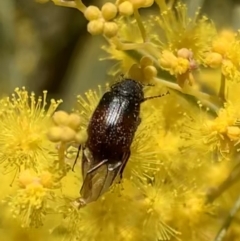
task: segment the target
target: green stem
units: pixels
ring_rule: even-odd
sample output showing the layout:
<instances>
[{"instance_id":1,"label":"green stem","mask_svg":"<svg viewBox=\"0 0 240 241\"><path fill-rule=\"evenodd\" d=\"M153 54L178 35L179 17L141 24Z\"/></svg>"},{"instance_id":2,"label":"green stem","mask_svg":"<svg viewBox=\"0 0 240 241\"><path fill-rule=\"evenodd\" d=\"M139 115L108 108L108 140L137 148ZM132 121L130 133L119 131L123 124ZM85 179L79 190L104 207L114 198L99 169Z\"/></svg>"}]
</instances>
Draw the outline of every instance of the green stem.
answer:
<instances>
[{"instance_id":1,"label":"green stem","mask_svg":"<svg viewBox=\"0 0 240 241\"><path fill-rule=\"evenodd\" d=\"M215 241L221 241L225 238L227 231L230 226L230 224L231 224L234 217L239 210L240 208L240 196L239 196L236 201L234 205L230 211L228 216L220 229L214 240Z\"/></svg>"},{"instance_id":2,"label":"green stem","mask_svg":"<svg viewBox=\"0 0 240 241\"><path fill-rule=\"evenodd\" d=\"M135 9L134 12L134 16L136 20L140 31L142 36L143 42L146 42L146 32L142 22L141 19L140 15L137 9Z\"/></svg>"},{"instance_id":3,"label":"green stem","mask_svg":"<svg viewBox=\"0 0 240 241\"><path fill-rule=\"evenodd\" d=\"M135 50L137 50L145 48L146 44L147 43L123 43L116 37L114 38L112 38L110 42L114 44L115 45L117 49L124 51ZM108 42L108 39L107 40Z\"/></svg>"},{"instance_id":4,"label":"green stem","mask_svg":"<svg viewBox=\"0 0 240 241\"><path fill-rule=\"evenodd\" d=\"M154 81L158 82L158 83L163 85L167 87L178 91L184 94L187 94L195 97L202 102L202 104L206 105L207 106L212 110L216 112L217 111L219 110L219 107L214 104L211 100L211 96L205 93L197 91L191 88L187 89L185 87L184 91L180 86L176 84L162 79L156 78L154 78Z\"/></svg>"},{"instance_id":5,"label":"green stem","mask_svg":"<svg viewBox=\"0 0 240 241\"><path fill-rule=\"evenodd\" d=\"M212 191L208 194L207 193L207 198L206 203L210 203L214 201L216 199L229 188L238 181L239 181L240 177L240 164L239 164L235 166L235 167L232 171L230 175L218 186L216 190Z\"/></svg>"},{"instance_id":6,"label":"green stem","mask_svg":"<svg viewBox=\"0 0 240 241\"><path fill-rule=\"evenodd\" d=\"M165 11L167 8L166 2L163 0L155 0L156 3L159 7L161 11Z\"/></svg>"},{"instance_id":7,"label":"green stem","mask_svg":"<svg viewBox=\"0 0 240 241\"><path fill-rule=\"evenodd\" d=\"M75 0L76 5L79 11L82 11L80 12L84 13L87 7L85 6L81 0Z\"/></svg>"},{"instance_id":8,"label":"green stem","mask_svg":"<svg viewBox=\"0 0 240 241\"><path fill-rule=\"evenodd\" d=\"M75 2L73 1L58 0L51 0L53 1L55 5L66 7L77 8L77 6Z\"/></svg>"},{"instance_id":9,"label":"green stem","mask_svg":"<svg viewBox=\"0 0 240 241\"><path fill-rule=\"evenodd\" d=\"M62 142L61 142L59 148L58 153L59 161L59 165L61 171L62 169L65 173L65 164L64 159L65 161L65 156L66 144Z\"/></svg>"},{"instance_id":10,"label":"green stem","mask_svg":"<svg viewBox=\"0 0 240 241\"><path fill-rule=\"evenodd\" d=\"M222 73L221 77L221 81L220 86L219 93L218 95L220 99L224 102L226 102L225 92L226 84L226 80L224 75Z\"/></svg>"}]
</instances>

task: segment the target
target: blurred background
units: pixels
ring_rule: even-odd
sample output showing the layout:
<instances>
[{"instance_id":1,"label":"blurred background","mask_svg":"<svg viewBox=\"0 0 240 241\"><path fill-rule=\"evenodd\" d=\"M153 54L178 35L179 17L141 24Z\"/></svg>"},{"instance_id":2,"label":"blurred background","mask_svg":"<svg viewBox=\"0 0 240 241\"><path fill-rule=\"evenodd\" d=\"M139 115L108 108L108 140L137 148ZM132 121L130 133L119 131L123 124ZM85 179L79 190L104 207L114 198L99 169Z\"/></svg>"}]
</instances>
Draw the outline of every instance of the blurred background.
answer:
<instances>
[{"instance_id":1,"label":"blurred background","mask_svg":"<svg viewBox=\"0 0 240 241\"><path fill-rule=\"evenodd\" d=\"M102 37L91 37L86 30L87 23L82 14L78 10L56 6L52 2L42 3L32 0L0 0L0 96L11 93L15 88L25 86L29 90L39 94L44 90L48 90L50 98L60 98L64 100L63 108L70 110L75 102L76 95L84 93L88 88L96 88L96 85L103 83L108 79L107 72L113 63L106 61L99 61L99 59L108 55L99 47L105 43ZM216 24L217 28L229 27L235 29L240 29L240 0L185 0L189 7L189 15L193 16L198 7L202 7L202 13L213 19ZM86 0L82 1L87 5L95 4L93 5L101 6L104 1L96 0L97 1Z\"/></svg>"}]
</instances>

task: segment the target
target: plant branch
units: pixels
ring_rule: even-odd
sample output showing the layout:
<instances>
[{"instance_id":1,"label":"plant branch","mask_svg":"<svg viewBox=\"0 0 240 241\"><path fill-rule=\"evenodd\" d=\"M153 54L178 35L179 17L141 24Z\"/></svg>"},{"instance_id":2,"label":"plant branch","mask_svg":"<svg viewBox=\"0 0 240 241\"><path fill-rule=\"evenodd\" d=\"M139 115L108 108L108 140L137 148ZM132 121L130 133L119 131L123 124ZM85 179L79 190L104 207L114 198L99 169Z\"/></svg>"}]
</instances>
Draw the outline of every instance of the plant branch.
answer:
<instances>
[{"instance_id":1,"label":"plant branch","mask_svg":"<svg viewBox=\"0 0 240 241\"><path fill-rule=\"evenodd\" d=\"M72 1L58 0L52 0L54 4L60 6L64 7L77 8L77 6L75 2L76 1Z\"/></svg>"},{"instance_id":2,"label":"plant branch","mask_svg":"<svg viewBox=\"0 0 240 241\"><path fill-rule=\"evenodd\" d=\"M134 16L136 20L140 31L142 36L143 42L146 42L146 32L142 22L141 19L140 15L137 9L135 9L134 12Z\"/></svg>"},{"instance_id":3,"label":"plant branch","mask_svg":"<svg viewBox=\"0 0 240 241\"><path fill-rule=\"evenodd\" d=\"M207 199L206 203L210 203L214 201L216 199L229 188L238 181L239 181L240 177L240 164L237 164L233 170L232 171L230 175L216 188L218 189L212 190L207 194Z\"/></svg>"},{"instance_id":4,"label":"plant branch","mask_svg":"<svg viewBox=\"0 0 240 241\"><path fill-rule=\"evenodd\" d=\"M202 102L202 104L206 105L207 106L212 110L216 112L219 110L219 107L212 102L211 100L211 96L208 94L198 91L194 90L193 88L183 89L178 85L175 83L170 82L159 78L154 78L154 81L158 82L158 83L163 85L167 87L178 91L184 94L187 94L195 97Z\"/></svg>"},{"instance_id":5,"label":"plant branch","mask_svg":"<svg viewBox=\"0 0 240 241\"><path fill-rule=\"evenodd\" d=\"M230 211L227 217L219 231L216 236L214 240L215 241L222 241L226 235L227 231L231 224L234 217L239 210L240 208L240 194L236 201L234 205Z\"/></svg>"},{"instance_id":6,"label":"plant branch","mask_svg":"<svg viewBox=\"0 0 240 241\"><path fill-rule=\"evenodd\" d=\"M218 96L219 96L220 99L224 102L226 102L225 92L226 84L226 80L224 75L222 73L221 78L220 87Z\"/></svg>"}]
</instances>

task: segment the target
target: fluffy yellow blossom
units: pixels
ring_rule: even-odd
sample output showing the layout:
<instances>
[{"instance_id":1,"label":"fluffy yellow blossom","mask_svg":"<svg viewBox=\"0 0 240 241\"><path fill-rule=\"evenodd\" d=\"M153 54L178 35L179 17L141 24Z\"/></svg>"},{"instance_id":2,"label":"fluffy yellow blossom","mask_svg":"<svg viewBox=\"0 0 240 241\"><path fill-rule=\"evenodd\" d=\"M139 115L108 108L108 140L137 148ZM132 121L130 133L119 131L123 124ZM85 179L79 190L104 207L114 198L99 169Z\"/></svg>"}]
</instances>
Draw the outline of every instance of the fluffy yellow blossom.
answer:
<instances>
[{"instance_id":1,"label":"fluffy yellow blossom","mask_svg":"<svg viewBox=\"0 0 240 241\"><path fill-rule=\"evenodd\" d=\"M66 219L61 225L65 227L70 231L65 234L67 240L71 240L77 237L83 240L112 240L110 239L122 240L124 234L123 231L126 228L130 229L134 228L138 231L132 234L135 241L137 237L139 237L140 226L141 219L135 219L135 213L139 218L141 214L138 214L138 208L134 199L136 200L139 194L139 190L133 186L126 180L120 185L115 185L110 191L100 198L98 202L94 202L82 209L78 210L74 207L74 204L68 206L68 210L65 210L66 206L60 207L61 212L66 215Z\"/></svg>"},{"instance_id":2,"label":"fluffy yellow blossom","mask_svg":"<svg viewBox=\"0 0 240 241\"><path fill-rule=\"evenodd\" d=\"M174 201L176 197L176 193L174 193L174 188L171 188L168 183L168 179L164 177L161 173L157 174L152 181L152 183L146 184L141 183L141 187L144 195L143 205L142 207L145 212L145 220L142 225L143 225L142 234L145 240L153 240L156 238L160 240L171 240L173 236L178 236L182 233L176 231L173 227L172 227L167 223L171 223L173 217L171 213L172 209L173 209ZM151 228L151 232L147 231Z\"/></svg>"},{"instance_id":3,"label":"fluffy yellow blossom","mask_svg":"<svg viewBox=\"0 0 240 241\"><path fill-rule=\"evenodd\" d=\"M1 100L0 121L1 132L0 143L0 161L5 169L10 170L15 169L22 170L32 168L36 170L40 170L49 163L49 160L52 160L52 156L51 151L54 151L54 146L46 139L46 127L50 125L51 121L50 117L56 109L61 101L51 100L49 107L47 109L47 103L46 99L47 95L46 91L43 92L43 96L36 98L34 93L29 94L25 88L20 89L18 87L12 97Z\"/></svg>"},{"instance_id":4,"label":"fluffy yellow blossom","mask_svg":"<svg viewBox=\"0 0 240 241\"><path fill-rule=\"evenodd\" d=\"M106 84L105 88L103 89L99 84L97 92L96 90L90 90L85 93L85 99L83 96L79 95L77 98L78 105L77 108L77 112L82 119L82 124L86 129L92 114L96 107L100 99L104 93L105 91L109 89L109 84Z\"/></svg>"},{"instance_id":5,"label":"fluffy yellow blossom","mask_svg":"<svg viewBox=\"0 0 240 241\"><path fill-rule=\"evenodd\" d=\"M163 119L156 114L156 109L153 107L145 111L143 116L142 114L142 122L139 127L135 135L135 138L132 144L131 149L131 155L123 177L129 178L135 183L140 179L144 178L151 179L153 178L154 174L160 170L163 164L161 159L158 158L158 154L160 150L158 151L154 151L147 145L141 140L146 139L150 140L153 145L157 145L157 139L151 133L154 131L161 132L161 126L159 126L159 122ZM158 138L160 136L158 133Z\"/></svg>"},{"instance_id":6,"label":"fluffy yellow blossom","mask_svg":"<svg viewBox=\"0 0 240 241\"><path fill-rule=\"evenodd\" d=\"M171 210L174 212L175 217L181 216L181 221L180 219L176 220L177 228L183 231L181 236L183 240L207 240L212 239L213 233L217 231L214 226L215 219L214 218L214 206L212 205L205 204L205 198L204 194L191 191L186 192L182 191L182 192L178 197L178 203L176 207Z\"/></svg>"},{"instance_id":7,"label":"fluffy yellow blossom","mask_svg":"<svg viewBox=\"0 0 240 241\"><path fill-rule=\"evenodd\" d=\"M213 52L211 53L209 53L206 57L205 61L207 65L208 65L212 68L216 68L220 66L222 62L222 58L223 59L221 54Z\"/></svg>"},{"instance_id":8,"label":"fluffy yellow blossom","mask_svg":"<svg viewBox=\"0 0 240 241\"><path fill-rule=\"evenodd\" d=\"M207 180L208 180L207 183L208 188L216 188L222 183L226 180L230 173L232 168L232 163L223 160L223 161L216 162L212 162L208 164L209 166L209 170L206 176Z\"/></svg>"},{"instance_id":9,"label":"fluffy yellow blossom","mask_svg":"<svg viewBox=\"0 0 240 241\"><path fill-rule=\"evenodd\" d=\"M177 60L178 60L176 56L171 52L166 50L165 49L162 53L162 54L159 60L159 63L162 68L165 69L169 70L171 74L174 74L173 68L174 70L174 68L177 64Z\"/></svg>"},{"instance_id":10,"label":"fluffy yellow blossom","mask_svg":"<svg viewBox=\"0 0 240 241\"><path fill-rule=\"evenodd\" d=\"M221 72L225 79L227 80L239 82L239 78L240 74L239 69L239 65L240 57L239 59L240 50L240 46L239 33L237 34L230 30L223 30L219 32L219 33L215 38L212 43L212 48L210 52L206 55L205 63L206 65L212 67L210 68L220 67L221 65Z\"/></svg>"},{"instance_id":11,"label":"fluffy yellow blossom","mask_svg":"<svg viewBox=\"0 0 240 241\"><path fill-rule=\"evenodd\" d=\"M215 34L215 29L213 25L209 23L206 17L199 18L199 14L198 11L193 19L187 18L187 6L181 3L178 3L175 9L176 13L170 9L167 9L161 13L160 17L156 17L156 23L160 25L160 27L163 31L165 37L164 41L162 36L159 39L164 48L166 48L174 52L179 50L183 48L186 48L192 51L194 58L198 61L202 61L204 57L205 52L209 50L211 46L212 39Z\"/></svg>"},{"instance_id":12,"label":"fluffy yellow blossom","mask_svg":"<svg viewBox=\"0 0 240 241\"><path fill-rule=\"evenodd\" d=\"M234 105L231 103L227 103L224 107L219 110L216 117L211 116L207 110L202 109L201 114L196 116L192 115L188 121L186 121L186 125L185 130L188 134L184 137L190 141L192 146L197 147L203 150L205 149L207 153L211 153L211 151L216 151L224 157L229 158L234 152L238 150L239 136L239 132L238 128L239 124L239 105ZM209 148L205 148L206 144ZM201 126L198 125L201 123Z\"/></svg>"},{"instance_id":13,"label":"fluffy yellow blossom","mask_svg":"<svg viewBox=\"0 0 240 241\"><path fill-rule=\"evenodd\" d=\"M232 81L236 81L239 82L240 80L240 73L237 67L229 60L224 60L222 66L222 73L226 78L227 79Z\"/></svg>"},{"instance_id":14,"label":"fluffy yellow blossom","mask_svg":"<svg viewBox=\"0 0 240 241\"><path fill-rule=\"evenodd\" d=\"M43 220L45 216L48 209L50 210L50 205L46 203L48 203L54 196L51 190L52 184L52 179L51 174L46 172L38 175L31 170L27 170L20 173L19 180L20 189L16 193L15 195L10 196L9 206L15 218L21 218L21 223L23 227L38 227L43 225Z\"/></svg>"},{"instance_id":15,"label":"fluffy yellow blossom","mask_svg":"<svg viewBox=\"0 0 240 241\"><path fill-rule=\"evenodd\" d=\"M232 44L235 39L235 33L233 31L229 30L221 30L217 37L213 40L212 47L212 51L215 52L216 52L224 56L225 56L227 52L231 47Z\"/></svg>"},{"instance_id":16,"label":"fluffy yellow blossom","mask_svg":"<svg viewBox=\"0 0 240 241\"><path fill-rule=\"evenodd\" d=\"M213 25L209 23L205 17L200 20L196 20L199 13L196 14L196 19L190 20L186 18L186 6L182 4L178 4L175 8L179 19L176 20L175 12L165 7L161 14L162 15L152 17L146 21L141 20L140 15L134 15L135 19L131 21L131 26L127 23L123 17L116 20L118 26L118 37L115 38L109 41L110 45L104 48L110 55L112 59L119 59L122 63L122 69L137 79L143 78L140 73L139 67L137 67L141 61L138 56L144 57L143 52L147 55L151 55L151 57L156 69L146 68L144 74L148 76L148 72L153 73L153 78L157 76L159 67L168 71L177 77L177 82L182 88L187 83L192 86L195 82L194 77L190 72L198 68L198 63L203 63L206 52L210 51L213 38L215 35L215 30ZM171 28L176 28L176 31L169 31L169 25ZM161 35L157 37L157 32L161 33ZM113 75L117 73L116 71L112 71ZM166 34L165 38L162 34Z\"/></svg>"}]
</instances>

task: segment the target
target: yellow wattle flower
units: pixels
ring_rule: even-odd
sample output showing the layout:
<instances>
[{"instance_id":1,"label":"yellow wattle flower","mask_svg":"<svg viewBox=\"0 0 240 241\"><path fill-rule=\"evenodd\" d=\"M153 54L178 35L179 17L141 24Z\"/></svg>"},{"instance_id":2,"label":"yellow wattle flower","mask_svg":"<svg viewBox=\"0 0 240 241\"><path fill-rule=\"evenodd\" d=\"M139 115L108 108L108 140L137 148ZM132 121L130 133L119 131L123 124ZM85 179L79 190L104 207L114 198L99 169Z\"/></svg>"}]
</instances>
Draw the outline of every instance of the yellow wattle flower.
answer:
<instances>
[{"instance_id":1,"label":"yellow wattle flower","mask_svg":"<svg viewBox=\"0 0 240 241\"><path fill-rule=\"evenodd\" d=\"M54 146L51 147L51 144L46 137L47 127L51 122L50 118L53 113L61 102L59 101L52 100L48 108L46 100L47 94L46 90L43 92L43 96L36 98L34 93L29 94L25 88L21 89L17 88L11 98L2 99L0 103L0 126L1 130L0 143L0 161L5 170L7 171L15 169L25 169L32 168L38 171L44 168L48 164L50 159L52 159L52 155L50 152L54 150Z\"/></svg>"}]
</instances>

